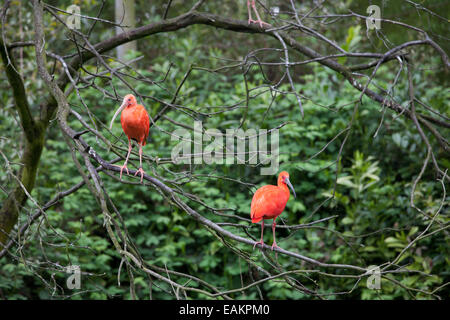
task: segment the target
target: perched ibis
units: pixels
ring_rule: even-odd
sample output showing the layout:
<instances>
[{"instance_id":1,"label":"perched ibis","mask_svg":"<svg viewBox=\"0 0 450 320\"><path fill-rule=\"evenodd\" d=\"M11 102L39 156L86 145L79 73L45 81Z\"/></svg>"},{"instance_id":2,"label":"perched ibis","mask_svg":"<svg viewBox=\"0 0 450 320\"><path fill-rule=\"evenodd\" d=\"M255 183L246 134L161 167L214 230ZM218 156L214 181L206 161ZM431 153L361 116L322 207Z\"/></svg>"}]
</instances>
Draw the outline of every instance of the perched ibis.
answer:
<instances>
[{"instance_id":1,"label":"perched ibis","mask_svg":"<svg viewBox=\"0 0 450 320\"><path fill-rule=\"evenodd\" d=\"M140 173L142 184L144 172L142 168L142 147L146 145L146 142L149 132L150 123L149 116L144 106L138 104L134 95L129 94L124 97L122 104L115 113L111 121L110 128L111 130L114 121L120 112L121 114L121 124L124 132L128 138L129 145L126 159L122 167L120 165L120 179L122 179L122 173L124 169L129 173L127 166L128 159L132 148L131 139L135 140L139 145L139 149L140 165L138 170L136 171L135 176Z\"/></svg>"},{"instance_id":2,"label":"perched ibis","mask_svg":"<svg viewBox=\"0 0 450 320\"><path fill-rule=\"evenodd\" d=\"M269 24L263 21L262 21L256 8L255 0L247 0L248 16L249 16L248 23L259 23L259 24L262 29L264 24L269 25ZM251 12L252 8L255 13L257 18L257 20L253 20Z\"/></svg>"},{"instance_id":3,"label":"perched ibis","mask_svg":"<svg viewBox=\"0 0 450 320\"><path fill-rule=\"evenodd\" d=\"M261 220L261 240L253 245L253 250L257 244L263 245L264 219L273 219L272 229L273 233L273 239L272 250L277 247L275 235L276 219L283 211L290 196L290 192L288 187L291 189L295 199L296 195L295 191L290 181L288 172L284 171L279 174L277 186L271 185L266 185L258 189L253 196L251 204L251 215L252 223L257 223Z\"/></svg>"}]
</instances>

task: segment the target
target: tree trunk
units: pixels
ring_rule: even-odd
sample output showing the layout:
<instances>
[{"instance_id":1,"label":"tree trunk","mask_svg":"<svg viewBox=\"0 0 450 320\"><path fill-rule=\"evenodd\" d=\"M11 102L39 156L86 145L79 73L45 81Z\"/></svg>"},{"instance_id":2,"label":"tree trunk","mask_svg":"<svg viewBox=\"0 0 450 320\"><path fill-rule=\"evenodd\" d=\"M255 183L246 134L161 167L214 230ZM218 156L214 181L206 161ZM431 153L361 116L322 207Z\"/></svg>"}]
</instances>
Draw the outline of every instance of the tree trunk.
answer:
<instances>
[{"instance_id":1,"label":"tree trunk","mask_svg":"<svg viewBox=\"0 0 450 320\"><path fill-rule=\"evenodd\" d=\"M29 195L34 187L38 167L41 155L44 145L44 139L48 121L37 121L33 118L27 101L26 94L22 78L18 72L13 56L1 39L0 41L0 56L10 85L12 89L16 108L20 119L25 141L25 147L20 162L22 165L17 176L19 181L14 181L15 186L10 192L7 198L3 203L0 210L0 250L3 248L2 244L6 244L10 233L12 229L17 222L20 210L25 204L28 198L27 191Z\"/></svg>"},{"instance_id":2,"label":"tree trunk","mask_svg":"<svg viewBox=\"0 0 450 320\"><path fill-rule=\"evenodd\" d=\"M39 165L40 159L44 144L44 133L42 132L32 141L26 141L25 150L20 161L23 165L19 173L18 177L23 186L19 185L17 185L4 202L0 210L0 251L2 248L2 244L7 244L9 235L12 229L17 222L20 210L25 204L28 198L23 187L24 187L29 194L34 187L37 171Z\"/></svg>"}]
</instances>

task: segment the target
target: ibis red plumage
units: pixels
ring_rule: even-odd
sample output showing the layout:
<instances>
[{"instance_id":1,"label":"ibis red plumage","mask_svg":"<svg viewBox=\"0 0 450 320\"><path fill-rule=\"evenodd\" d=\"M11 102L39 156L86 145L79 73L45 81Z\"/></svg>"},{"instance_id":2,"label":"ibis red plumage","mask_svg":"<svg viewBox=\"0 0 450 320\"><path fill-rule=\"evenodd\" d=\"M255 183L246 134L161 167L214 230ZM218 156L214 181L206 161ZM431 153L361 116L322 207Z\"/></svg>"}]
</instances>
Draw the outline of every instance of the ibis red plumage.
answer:
<instances>
[{"instance_id":1,"label":"ibis red plumage","mask_svg":"<svg viewBox=\"0 0 450 320\"><path fill-rule=\"evenodd\" d=\"M277 247L275 235L276 219L284 210L290 195L289 187L292 191L295 199L296 195L295 191L290 181L288 172L284 171L279 174L277 186L271 185L266 185L258 189L253 196L251 204L251 215L252 223L257 223L261 220L261 240L254 245L253 248L258 244L263 245L264 219L273 219L272 229L273 233L273 239L272 250Z\"/></svg>"},{"instance_id":2,"label":"ibis red plumage","mask_svg":"<svg viewBox=\"0 0 450 320\"><path fill-rule=\"evenodd\" d=\"M144 106L138 104L134 95L128 93L123 100L122 105L118 108L111 121L110 128L111 130L114 121L120 112L121 114L121 124L124 132L128 138L129 146L127 155L123 166L118 166L121 168L120 173L120 179L122 179L122 171L125 169L129 175L129 172L127 166L128 159L132 148L131 139L135 140L139 145L140 168L136 171L135 176L140 173L142 184L144 172L142 168L142 147L146 145L146 142L149 132L150 123L149 116Z\"/></svg>"}]
</instances>

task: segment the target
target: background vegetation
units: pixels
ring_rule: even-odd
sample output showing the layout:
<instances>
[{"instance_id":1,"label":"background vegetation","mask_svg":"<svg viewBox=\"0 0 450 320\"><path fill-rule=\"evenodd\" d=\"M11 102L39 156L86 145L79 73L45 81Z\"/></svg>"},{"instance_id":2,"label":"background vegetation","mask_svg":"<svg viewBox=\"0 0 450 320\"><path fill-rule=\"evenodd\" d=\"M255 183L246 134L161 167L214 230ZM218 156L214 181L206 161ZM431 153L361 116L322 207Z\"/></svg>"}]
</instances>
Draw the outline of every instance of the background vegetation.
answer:
<instances>
[{"instance_id":1,"label":"background vegetation","mask_svg":"<svg viewBox=\"0 0 450 320\"><path fill-rule=\"evenodd\" d=\"M284 71L284 65L251 65L244 77L246 65L212 72L207 71L242 62L249 52L261 48L281 48L279 41L257 34L232 32L203 25L196 25L174 32L162 33L137 41L137 50L128 54L127 59L141 58L127 72L127 81L141 94L169 102L188 70L196 66L181 88L177 104L193 109L205 128L230 129L239 127L245 113L244 129L271 129L286 123L280 130L280 169L289 172L298 197L290 199L277 232L278 246L325 263L349 264L364 267L391 262L435 219L428 236L412 244L395 264L413 272L383 273L380 290L367 289L365 277L357 279L343 276L345 270L320 269L286 255L252 250L250 245L225 239L176 207L152 187L121 183L115 174L100 173L109 196L123 218L124 225L146 263L162 268L161 274L179 280L175 274L164 273L164 269L192 275L224 291L242 287L266 277L257 266L277 273L290 270L310 270L295 275L295 280L326 299L425 299L448 298L449 264L448 207L448 180L440 178L429 164L415 189L414 203L418 210L411 206L411 190L427 156L427 149L412 121L366 97L355 107L361 93L336 72L317 63L291 67L294 85L303 98L304 120L300 115L296 98L291 94L278 94L274 99L267 85L277 83ZM0 260L0 299L86 299L131 298L129 273L108 235L97 198L84 186L51 207ZM205 205L191 201L190 206L215 223L231 222L243 226L226 229L245 237L259 238L260 226L235 217L249 218L252 193L263 184L276 184L276 176L261 176L259 165L179 165L154 159L168 159L175 142L168 133L179 127L177 123L193 126L193 118L175 108L164 114L174 122L162 118L150 131L150 141L143 149L148 158L144 168L148 174L166 178L165 183L180 182L184 192L194 194ZM55 119L48 127L32 197L21 210L16 228L26 222L39 205L46 203L58 193L83 181ZM0 147L1 153L0 202L4 201L17 181L12 173L19 171L24 140L10 85L3 70L0 74ZM385 23L380 32L366 31L364 20L344 19L338 23L318 25L319 31L346 50L358 52L383 52L401 43L416 39L416 33ZM416 69L413 77L416 97L448 118L448 76L438 55L429 47L417 46L407 52ZM75 92L68 97L71 108L95 125L107 139L121 148L119 155L125 155L127 141L117 120L111 133L101 124L108 124L119 103L92 86L80 87L80 95L89 109L90 116ZM383 18L397 20L425 30L448 53L448 23L406 1L380 2ZM284 276L229 294L234 299L311 299L314 295L295 289ZM37 115L46 89L36 70L33 46L14 51L33 114ZM32 2L11 1L8 24L2 25L6 38L16 41L33 40ZM141 299L173 299L175 290L168 284L150 277L136 267L132 280L136 296ZM44 15L47 49L61 56L75 51L65 38L68 31L49 14ZM247 18L245 1L207 1L200 10L240 20ZM136 1L136 27L162 20L167 1ZM365 16L366 1L341 1L337 4L325 3L320 12L338 13L356 12ZM397 75L396 61L380 65L375 83L387 91ZM79 265L83 273L81 290L68 290L65 286L67 275L62 270L67 265ZM47 2L64 9L74 2L80 6L84 15L95 16L103 3L95 0ZM394 89L397 102L406 107L409 97L406 67L400 74ZM116 157L106 145L93 134L84 134L84 139L108 162ZM115 88L120 97L130 92L117 77L95 80L97 86L111 92ZM89 41L95 43L112 37L116 31L109 24L97 23ZM445 171L450 165L448 154L427 131L440 167ZM423 7L441 14L448 11L448 1L421 1ZM296 40L320 53L325 44L316 38L304 35ZM174 17L187 11L195 2L174 1L168 15ZM140 100L154 118L164 105L150 98ZM284 52L270 51L256 56L267 62L279 62ZM115 7L107 3L102 14L103 19L113 20ZM92 62L85 65L84 75L101 71L101 66ZM76 131L85 129L76 117L70 116L67 123ZM120 67L112 51L105 54L111 67ZM282 227L306 224L324 218L331 218L324 222L294 229ZM297 8L303 13L314 7L313 3L303 2ZM355 66L357 61L341 56L339 63ZM284 93L292 89L285 79L278 90ZM92 22L82 18L82 31L87 32ZM208 298L203 293L188 292L189 298ZM272 234L266 229L265 243L272 244ZM194 278L187 285L200 288L202 284ZM291 61L302 61L302 55L291 53ZM448 127L439 129L442 137L449 137ZM213 116L200 118L199 113L218 112ZM223 208L221 216L207 207ZM248 89L252 96L247 107L245 102ZM144 76L158 83L141 81ZM184 179L174 173L187 172ZM290 8L287 0L280 8ZM54 63L49 59L49 71Z\"/></svg>"}]
</instances>

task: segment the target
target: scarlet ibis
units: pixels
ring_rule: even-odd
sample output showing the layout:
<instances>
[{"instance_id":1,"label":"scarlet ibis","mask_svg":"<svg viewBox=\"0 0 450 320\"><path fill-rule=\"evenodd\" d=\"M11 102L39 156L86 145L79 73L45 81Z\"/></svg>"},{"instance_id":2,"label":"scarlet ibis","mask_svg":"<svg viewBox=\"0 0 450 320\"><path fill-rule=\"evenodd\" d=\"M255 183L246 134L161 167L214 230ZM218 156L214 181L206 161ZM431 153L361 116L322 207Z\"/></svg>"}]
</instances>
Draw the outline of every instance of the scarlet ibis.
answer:
<instances>
[{"instance_id":1,"label":"scarlet ibis","mask_svg":"<svg viewBox=\"0 0 450 320\"><path fill-rule=\"evenodd\" d=\"M251 215L252 223L256 223L262 220L261 227L261 240L253 245L253 250L257 244L263 245L264 219L273 219L272 229L273 233L273 239L272 250L277 247L275 235L276 219L283 211L290 196L289 187L292 191L295 199L296 195L295 191L290 181L288 172L284 171L279 174L277 186L271 185L266 185L258 189L253 196L251 204Z\"/></svg>"},{"instance_id":2,"label":"scarlet ibis","mask_svg":"<svg viewBox=\"0 0 450 320\"><path fill-rule=\"evenodd\" d=\"M255 1L256 0L247 0L248 15L249 15L248 23L259 23L259 24L262 29L264 24L269 25L269 24L263 21L262 21L256 8ZM251 11L251 7L256 14L257 20L253 20L252 18Z\"/></svg>"},{"instance_id":3,"label":"scarlet ibis","mask_svg":"<svg viewBox=\"0 0 450 320\"><path fill-rule=\"evenodd\" d=\"M139 170L136 171L135 176L140 172L141 178L141 184L143 180L144 171L142 168L142 147L146 145L146 141L149 133L149 127L150 125L149 116L144 106L138 104L134 95L129 94L124 97L122 104L115 113L111 121L110 130L112 129L113 122L121 111L121 124L124 132L128 138L129 146L127 156L124 165L119 167L121 168L120 173L120 179L122 179L122 171L125 169L129 175L129 172L127 166L128 159L132 148L131 139L135 140L139 145L139 149L140 165Z\"/></svg>"}]
</instances>

